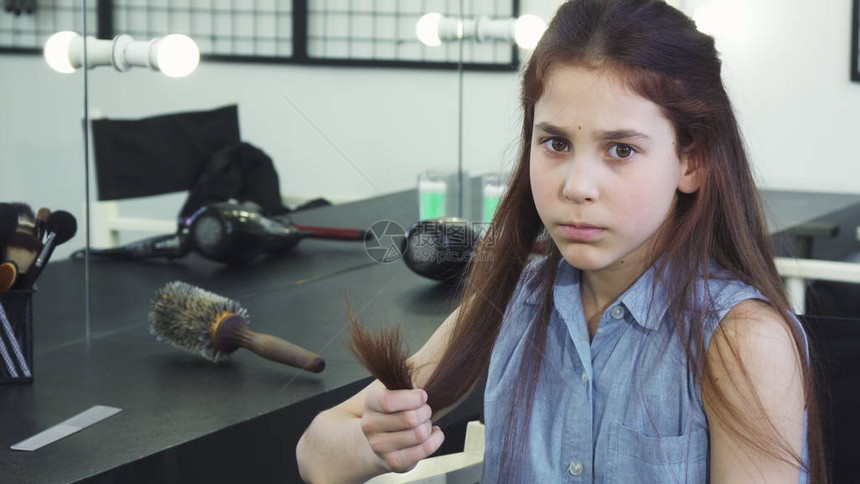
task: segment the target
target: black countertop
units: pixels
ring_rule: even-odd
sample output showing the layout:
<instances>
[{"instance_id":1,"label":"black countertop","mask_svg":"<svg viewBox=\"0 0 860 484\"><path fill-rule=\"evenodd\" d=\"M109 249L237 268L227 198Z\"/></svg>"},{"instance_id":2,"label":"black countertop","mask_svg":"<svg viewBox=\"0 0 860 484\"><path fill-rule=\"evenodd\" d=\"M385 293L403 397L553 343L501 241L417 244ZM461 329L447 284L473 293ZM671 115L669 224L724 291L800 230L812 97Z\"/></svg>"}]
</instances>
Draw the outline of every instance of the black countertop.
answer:
<instances>
[{"instance_id":1,"label":"black countertop","mask_svg":"<svg viewBox=\"0 0 860 484\"><path fill-rule=\"evenodd\" d=\"M85 479L101 482L187 481L188 476L208 476L214 482L226 482L234 466L245 481L296 481L294 444L315 413L336 404L370 382L368 374L342 345L348 335L343 298L346 294L365 325L401 323L406 342L416 351L453 309L455 289L416 276L400 261L384 264L372 260L361 243L305 239L292 253L241 267L227 267L194 256L172 261L126 262L95 260L91 262L92 318L88 342L83 312L83 261L60 261L45 269L34 304L35 348L34 383L1 386L0 482L74 482ZM328 363L324 372L317 375L270 362L242 349L219 365L157 341L148 332L146 320L154 290L177 278L238 301L249 311L252 329L280 337L322 355ZM405 192L358 203L294 214L297 223L365 228L378 220L379 212L406 227L414 217L414 193ZM123 408L122 413L35 452L13 452L9 446L96 404ZM255 461L252 473L243 462L230 463L227 454Z\"/></svg>"},{"instance_id":2,"label":"black countertop","mask_svg":"<svg viewBox=\"0 0 860 484\"><path fill-rule=\"evenodd\" d=\"M348 334L343 300L345 293L366 326L400 324L412 352L421 346L455 306L455 289L415 276L401 261L385 264L370 259L361 243L305 240L287 256L262 260L245 267L227 267L194 256L172 261L126 262L92 260L91 269L92 313L88 340L84 311L84 264L79 261L52 262L42 276L34 303L35 359L33 384L0 385L0 483L105 482L297 482L294 445L314 414L347 398L371 380L342 344ZM281 337L324 356L328 365L322 374L313 374L273 363L241 349L228 361L216 364L157 341L148 332L146 318L155 289L177 278L238 301L250 312L252 329ZM293 214L296 223L366 228L381 220L391 220L406 228L415 218L417 211L415 192L410 190L350 204L320 208ZM773 232L860 204L860 197L778 192L764 193ZM9 446L97 404L123 408L122 413L34 452L11 451ZM463 420L481 409L479 392L445 419L449 422Z\"/></svg>"}]
</instances>

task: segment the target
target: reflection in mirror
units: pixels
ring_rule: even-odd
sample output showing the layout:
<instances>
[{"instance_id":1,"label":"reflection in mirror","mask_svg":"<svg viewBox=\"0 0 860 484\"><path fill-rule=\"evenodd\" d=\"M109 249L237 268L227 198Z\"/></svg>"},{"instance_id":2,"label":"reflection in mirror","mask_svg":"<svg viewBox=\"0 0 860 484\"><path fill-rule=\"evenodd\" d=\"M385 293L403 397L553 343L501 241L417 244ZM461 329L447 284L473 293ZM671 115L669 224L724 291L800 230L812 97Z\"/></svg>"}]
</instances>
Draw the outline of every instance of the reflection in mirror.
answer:
<instances>
[{"instance_id":1,"label":"reflection in mirror","mask_svg":"<svg viewBox=\"0 0 860 484\"><path fill-rule=\"evenodd\" d=\"M230 273L219 260L252 260L255 253L226 257L223 250L200 250L204 240L218 240L222 225L190 219L194 209L216 196L260 203L274 189L284 204L263 208L262 214L276 217L310 202L340 204L415 189L419 172L431 168L457 173L462 151L490 143L503 150L515 126L497 111L463 119L459 92L471 82L485 82L489 87L483 98L507 99L501 109L514 106L520 52L510 38L500 41L491 37L514 33L515 2L424 2L422 6L395 2L233 2L230 6L217 2L178 8L158 2L112 2L112 33L142 40L171 34L186 34L198 44L202 58L196 70L185 78L170 78L140 67L123 72L107 67L90 70L89 108L92 119L92 174L96 190L92 197L93 331L141 324L141 319L122 314L115 298L100 284L122 284L107 251L145 240L131 250L151 255L133 267L151 267L152 282L135 284L143 301L160 285L172 278ZM484 41L444 39L439 47L424 46L416 36L416 22L428 11L482 20ZM409 207L384 201L367 220L303 220L295 225L320 225L367 230L378 220L395 220L403 229L420 217L414 194ZM320 241L338 252L345 267L371 262L361 244ZM271 172L218 181L217 163L241 163ZM231 110L235 122L205 121L202 116ZM468 217L472 208L457 190L452 195ZM310 245L269 242L276 247L291 245L291 254ZM299 278L316 276L309 259ZM509 30L484 28L490 20L501 22ZM186 238L168 237L179 225ZM462 87L456 70L464 72Z\"/></svg>"},{"instance_id":2,"label":"reflection in mirror","mask_svg":"<svg viewBox=\"0 0 860 484\"><path fill-rule=\"evenodd\" d=\"M458 213L475 222L489 221L518 155L521 124L518 69L529 54L517 18L530 13L548 21L561 2L494 0L398 2L393 0L91 0L85 17L79 1L35 2L36 12L0 13L0 104L3 108L0 198L67 210L83 222L85 199L92 215L91 314L88 334L84 322L84 261L68 257L85 246L84 229L55 251L34 299L36 385L3 387L0 396L3 442L20 441L97 403L124 409L119 415L43 451L55 465L45 466L22 454L0 451L0 474L12 481L56 482L85 480L97 475L121 481L134 474L139 482L221 480L251 482L298 481L293 452L299 436L319 411L339 403L366 386L368 374L342 344L346 327L344 294L367 326L400 323L413 351L421 347L451 311L460 288L420 275L401 260L406 231L419 217L418 174L443 172L447 177L422 177L430 188L462 204ZM777 262L793 291L796 311L833 316L810 333L838 351L849 337L857 340L856 273L843 263L860 260L856 232L860 202L844 142L858 130L857 111L844 108L857 96L840 69L848 25L833 29L834 8L785 9L779 1L670 0L717 35L727 84L743 126L768 212L771 233L783 243L780 257L801 255L839 265ZM271 337L321 356L326 369L317 373L268 361L284 351L266 352ZM480 394L441 421L449 447L456 426L481 411ZM59 69L93 66L62 75L49 68L40 51L50 34L71 31L57 38ZM168 325L160 341L149 331L154 303L166 299L175 304L157 320ZM452 175L470 180L455 194L437 188ZM847 355L831 352L833 368L858 351L850 347ZM212 362L199 355L231 353L227 361ZM177 294L176 279L198 288ZM257 351L233 351L240 345L219 330ZM850 375L840 382L847 389L858 375ZM429 196L439 211L448 206Z\"/></svg>"},{"instance_id":3,"label":"reflection in mirror","mask_svg":"<svg viewBox=\"0 0 860 484\"><path fill-rule=\"evenodd\" d=\"M33 255L29 266L18 259L19 274L14 289L33 288L31 341L37 341L33 349L37 364L40 355L70 341L84 338L86 329L83 305L85 282L83 265L57 270L54 262L64 260L72 250L84 247L85 157L83 119L85 85L83 71L61 74L49 68L41 51L49 37L59 31L85 32L85 25L95 26L96 10L92 1L88 8L81 2L66 1L48 2L27 2L5 2L0 17L0 102L3 114L0 124L3 140L0 150L0 202L26 202L36 214L40 211L53 230L37 230L36 245L26 253ZM53 236L48 243L48 234L59 231L60 237ZM64 315L62 324L54 323L59 315ZM54 245L70 236L62 245Z\"/></svg>"}]
</instances>

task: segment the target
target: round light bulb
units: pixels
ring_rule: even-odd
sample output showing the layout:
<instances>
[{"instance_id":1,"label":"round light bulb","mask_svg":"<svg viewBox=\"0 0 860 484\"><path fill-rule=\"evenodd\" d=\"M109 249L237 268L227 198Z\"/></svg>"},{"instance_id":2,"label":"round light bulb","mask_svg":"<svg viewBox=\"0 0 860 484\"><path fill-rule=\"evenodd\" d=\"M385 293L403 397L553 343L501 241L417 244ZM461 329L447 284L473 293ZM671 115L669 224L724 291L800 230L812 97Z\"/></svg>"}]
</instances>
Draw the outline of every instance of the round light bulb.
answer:
<instances>
[{"instance_id":1,"label":"round light bulb","mask_svg":"<svg viewBox=\"0 0 860 484\"><path fill-rule=\"evenodd\" d=\"M539 16L528 14L519 17L515 22L514 33L515 41L519 47L526 49L534 49L547 28L546 24Z\"/></svg>"},{"instance_id":2,"label":"round light bulb","mask_svg":"<svg viewBox=\"0 0 860 484\"><path fill-rule=\"evenodd\" d=\"M196 43L190 37L180 34L172 34L166 36L159 41L156 47L156 54L155 56L158 69L164 74L170 77L183 77L188 75L194 71L198 65L200 57L199 50Z\"/></svg>"},{"instance_id":3,"label":"round light bulb","mask_svg":"<svg viewBox=\"0 0 860 484\"><path fill-rule=\"evenodd\" d=\"M441 46L441 40L438 33L439 27L442 17L441 13L428 13L421 17L416 24L416 35L421 42L427 46Z\"/></svg>"},{"instance_id":4,"label":"round light bulb","mask_svg":"<svg viewBox=\"0 0 860 484\"><path fill-rule=\"evenodd\" d=\"M70 46L74 39L81 36L74 31L61 31L50 36L46 42L43 53L47 64L54 70L61 73L73 73L77 69L71 63L69 57Z\"/></svg>"}]
</instances>

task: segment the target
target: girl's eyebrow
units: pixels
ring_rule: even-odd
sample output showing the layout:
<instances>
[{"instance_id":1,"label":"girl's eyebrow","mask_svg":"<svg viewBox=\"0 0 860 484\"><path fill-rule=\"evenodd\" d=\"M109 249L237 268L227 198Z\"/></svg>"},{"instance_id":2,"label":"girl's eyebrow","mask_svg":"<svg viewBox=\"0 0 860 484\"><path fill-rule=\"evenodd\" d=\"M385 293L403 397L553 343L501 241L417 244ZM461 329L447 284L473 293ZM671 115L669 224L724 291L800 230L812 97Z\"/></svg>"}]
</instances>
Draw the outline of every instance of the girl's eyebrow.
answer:
<instances>
[{"instance_id":1,"label":"girl's eyebrow","mask_svg":"<svg viewBox=\"0 0 860 484\"><path fill-rule=\"evenodd\" d=\"M605 131L597 134L597 138L602 140L625 139L650 140L651 138L647 135L633 129L619 129L615 130ZM569 137L568 133L565 129L547 122L540 122L535 125L536 128L552 135Z\"/></svg>"}]
</instances>

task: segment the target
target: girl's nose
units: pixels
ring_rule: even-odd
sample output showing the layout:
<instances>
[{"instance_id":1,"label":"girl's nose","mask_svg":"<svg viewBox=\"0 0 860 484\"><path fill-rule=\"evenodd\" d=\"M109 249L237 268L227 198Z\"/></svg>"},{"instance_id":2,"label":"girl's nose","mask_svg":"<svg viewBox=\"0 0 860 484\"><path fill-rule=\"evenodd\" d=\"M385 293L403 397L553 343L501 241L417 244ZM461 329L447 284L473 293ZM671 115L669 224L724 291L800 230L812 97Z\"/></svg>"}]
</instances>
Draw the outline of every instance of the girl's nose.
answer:
<instances>
[{"instance_id":1,"label":"girl's nose","mask_svg":"<svg viewBox=\"0 0 860 484\"><path fill-rule=\"evenodd\" d=\"M570 160L570 168L564 181L562 192L563 198L573 203L595 202L598 198L598 186L596 178L596 165L588 160L580 159Z\"/></svg>"}]
</instances>

